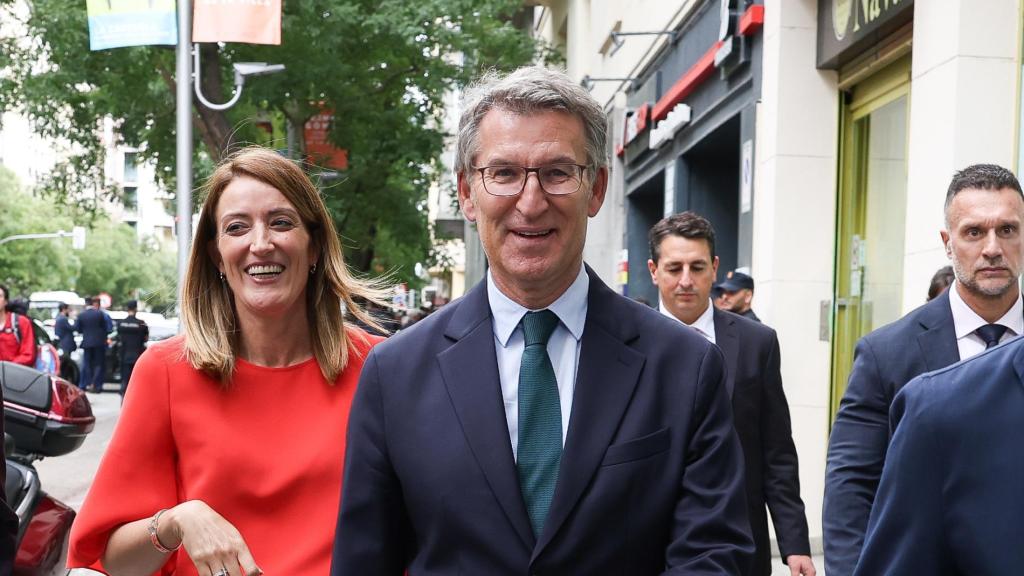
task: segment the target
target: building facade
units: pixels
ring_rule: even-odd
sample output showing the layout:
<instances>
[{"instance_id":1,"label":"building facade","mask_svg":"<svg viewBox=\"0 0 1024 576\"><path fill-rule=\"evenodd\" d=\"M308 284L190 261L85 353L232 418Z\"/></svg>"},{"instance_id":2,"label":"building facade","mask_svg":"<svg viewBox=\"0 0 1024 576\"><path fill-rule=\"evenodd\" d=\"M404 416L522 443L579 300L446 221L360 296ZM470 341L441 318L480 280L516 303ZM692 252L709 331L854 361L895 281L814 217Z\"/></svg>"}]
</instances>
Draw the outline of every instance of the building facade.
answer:
<instances>
[{"instance_id":1,"label":"building facade","mask_svg":"<svg viewBox=\"0 0 1024 576\"><path fill-rule=\"evenodd\" d=\"M931 274L947 262L940 238L945 190L954 171L980 161L1019 169L1021 150L1021 0L917 2L910 0L705 0L624 3L611 0L550 0L535 8L537 33L564 47L569 74L586 84L605 106L614 134L612 189L602 215L591 223L586 259L607 282L629 296L657 297L646 270L646 229L664 214L692 209L710 217L719 235L720 275L733 268L747 269L756 280L755 311L780 334L783 374L801 466L801 485L813 539L820 544L825 458L830 423L846 385L856 339L924 303ZM670 31L670 35L628 35L623 33ZM587 83L587 77L628 79Z\"/></svg>"}]
</instances>

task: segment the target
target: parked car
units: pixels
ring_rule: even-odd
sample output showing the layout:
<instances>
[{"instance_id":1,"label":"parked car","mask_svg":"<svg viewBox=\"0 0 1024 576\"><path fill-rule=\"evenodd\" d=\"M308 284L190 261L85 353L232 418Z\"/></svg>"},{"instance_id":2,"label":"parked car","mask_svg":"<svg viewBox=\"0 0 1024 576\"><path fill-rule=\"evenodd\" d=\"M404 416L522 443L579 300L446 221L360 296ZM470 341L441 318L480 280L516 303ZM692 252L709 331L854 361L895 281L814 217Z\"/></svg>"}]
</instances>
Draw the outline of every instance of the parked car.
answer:
<instances>
[{"instance_id":1,"label":"parked car","mask_svg":"<svg viewBox=\"0 0 1024 576\"><path fill-rule=\"evenodd\" d=\"M111 310L107 311L114 323L114 330L108 337L108 345L106 353L106 361L104 382L121 382L120 367L120 342L117 332L117 327L121 320L127 317L127 311ZM178 318L165 318L163 315L149 312L138 312L138 317L146 322L149 329L149 343L170 338L178 333ZM80 370L82 362L83 353L80 347L72 355L73 361ZM80 346L81 335L76 335L76 340Z\"/></svg>"}]
</instances>

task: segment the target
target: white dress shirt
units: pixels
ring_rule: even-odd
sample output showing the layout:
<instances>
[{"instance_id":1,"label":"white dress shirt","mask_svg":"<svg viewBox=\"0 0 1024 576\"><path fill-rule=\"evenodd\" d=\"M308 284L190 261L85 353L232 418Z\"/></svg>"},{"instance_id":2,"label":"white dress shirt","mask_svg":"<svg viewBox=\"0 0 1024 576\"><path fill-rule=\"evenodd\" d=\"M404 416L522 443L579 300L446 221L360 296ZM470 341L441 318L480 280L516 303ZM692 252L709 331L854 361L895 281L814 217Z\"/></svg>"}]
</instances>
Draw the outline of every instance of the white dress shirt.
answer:
<instances>
[{"instance_id":1,"label":"white dress shirt","mask_svg":"<svg viewBox=\"0 0 1024 576\"><path fill-rule=\"evenodd\" d=\"M974 330L988 323L970 308L960 295L958 290L959 282L955 281L948 289L950 305L952 313L960 360L965 360L984 351L987 347L984 341ZM1024 304L1019 293L1017 299L1007 312L994 323L1008 328L1001 338L1000 343L1016 337L1024 333Z\"/></svg>"},{"instance_id":2,"label":"white dress shirt","mask_svg":"<svg viewBox=\"0 0 1024 576\"><path fill-rule=\"evenodd\" d=\"M707 308L693 324L687 324L674 316L664 305L659 298L659 309L661 313L684 324L694 329L712 343L716 345L716 340L713 316L713 304L709 298Z\"/></svg>"},{"instance_id":3,"label":"white dress shirt","mask_svg":"<svg viewBox=\"0 0 1024 576\"><path fill-rule=\"evenodd\" d=\"M581 343L588 307L589 278L582 265L578 276L568 289L547 308L556 314L560 321L547 343L547 351L555 373L560 400L563 448L569 424ZM520 321L529 310L504 295L495 284L489 270L486 277L500 381L513 456L517 459L518 429L518 383L524 344L524 336Z\"/></svg>"}]
</instances>

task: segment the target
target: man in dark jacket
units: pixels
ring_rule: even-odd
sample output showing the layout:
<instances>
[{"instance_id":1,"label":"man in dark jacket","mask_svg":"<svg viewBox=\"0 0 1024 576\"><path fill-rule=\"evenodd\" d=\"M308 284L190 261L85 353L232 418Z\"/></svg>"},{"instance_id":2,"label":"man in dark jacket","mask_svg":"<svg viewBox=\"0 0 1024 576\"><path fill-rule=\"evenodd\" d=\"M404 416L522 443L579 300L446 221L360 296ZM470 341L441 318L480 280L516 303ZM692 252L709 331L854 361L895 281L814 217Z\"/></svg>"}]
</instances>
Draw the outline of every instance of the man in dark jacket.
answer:
<instances>
[{"instance_id":1,"label":"man in dark jacket","mask_svg":"<svg viewBox=\"0 0 1024 576\"><path fill-rule=\"evenodd\" d=\"M1024 192L1011 171L994 165L978 164L956 173L948 187L945 205L945 229L939 232L957 278L947 291L898 320L867 334L856 345L854 364L830 436L826 470L823 522L826 571L829 576L850 576L854 572L861 550L890 441L890 410L894 397L910 380L923 373L941 369L1024 333L1024 307L1018 282L1024 262ZM937 574L922 563L916 574ZM908 572L897 570L877 573L904 574ZM960 566L973 573L977 573L973 566Z\"/></svg>"},{"instance_id":2,"label":"man in dark jacket","mask_svg":"<svg viewBox=\"0 0 1024 576\"><path fill-rule=\"evenodd\" d=\"M137 300L132 300L127 303L128 316L118 323L118 338L120 342L120 366L121 384L120 395L124 396L135 364L144 350L149 334L148 326L145 321L137 317Z\"/></svg>"},{"instance_id":3,"label":"man in dark jacket","mask_svg":"<svg viewBox=\"0 0 1024 576\"><path fill-rule=\"evenodd\" d=\"M93 297L86 300L90 306L79 315L75 329L83 335L82 343L83 357L82 376L78 387L84 389L91 389L96 392L101 392L105 375L105 356L107 345L107 336L114 329L110 316L100 308L99 298Z\"/></svg>"},{"instance_id":4,"label":"man in dark jacket","mask_svg":"<svg viewBox=\"0 0 1024 576\"><path fill-rule=\"evenodd\" d=\"M77 348L74 338L74 326L69 317L70 310L68 304L64 303L60 303L58 307L58 315L56 319L54 328L55 334L59 340L59 346L65 358L70 358L71 353Z\"/></svg>"},{"instance_id":5,"label":"man in dark jacket","mask_svg":"<svg viewBox=\"0 0 1024 576\"><path fill-rule=\"evenodd\" d=\"M771 554L766 507L771 512L782 560L787 564L791 575L815 576L815 569L811 558L807 523L799 486L798 457L792 437L790 415L781 377L779 341L774 330L757 322L712 306L710 296L718 265L713 227L708 220L691 211L663 218L649 233L651 256L648 265L652 280L659 290L661 313L694 329L723 351L726 367L726 390L733 408L735 427L744 453L745 483L749 519L756 546L755 564L747 576L771 576ZM734 276L750 277L734 272Z\"/></svg>"}]
</instances>

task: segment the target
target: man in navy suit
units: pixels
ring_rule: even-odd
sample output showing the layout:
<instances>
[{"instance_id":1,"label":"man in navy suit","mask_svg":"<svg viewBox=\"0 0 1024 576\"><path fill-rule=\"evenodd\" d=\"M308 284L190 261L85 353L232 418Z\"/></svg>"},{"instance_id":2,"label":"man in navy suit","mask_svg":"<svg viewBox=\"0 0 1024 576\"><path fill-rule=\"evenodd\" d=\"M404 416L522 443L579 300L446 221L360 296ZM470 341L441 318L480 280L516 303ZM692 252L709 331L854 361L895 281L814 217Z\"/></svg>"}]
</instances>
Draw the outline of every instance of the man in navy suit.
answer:
<instances>
[{"instance_id":1,"label":"man in navy suit","mask_svg":"<svg viewBox=\"0 0 1024 576\"><path fill-rule=\"evenodd\" d=\"M62 302L58 306L58 313L54 327L54 331L59 341L59 346L64 354L64 358L69 360L71 354L77 347L74 338L74 326L69 317L70 310L68 304Z\"/></svg>"},{"instance_id":2,"label":"man in navy suit","mask_svg":"<svg viewBox=\"0 0 1024 576\"><path fill-rule=\"evenodd\" d=\"M81 313L78 317L75 329L83 335L81 346L83 350L83 362L81 378L79 387L83 389L91 389L96 392L101 392L105 375L107 340L108 335L113 329L113 324L109 315L100 308L100 301L98 297L92 297L87 300L89 307Z\"/></svg>"},{"instance_id":3,"label":"man in navy suit","mask_svg":"<svg viewBox=\"0 0 1024 576\"><path fill-rule=\"evenodd\" d=\"M756 545L756 562L749 576L770 576L772 569L766 505L771 512L781 556L793 576L814 576L815 570L810 554L808 529L799 487L798 458L792 438L789 408L782 385L779 342L775 331L759 322L713 306L711 300L712 287L717 274L719 260L715 252L715 234L711 223L700 215L689 211L663 218L649 232L651 259L647 262L653 283L658 286L662 313L691 327L722 350L726 361L726 388L732 400L735 425L745 457L745 483L749 517ZM731 273L733 279L741 277L741 273Z\"/></svg>"},{"instance_id":4,"label":"man in navy suit","mask_svg":"<svg viewBox=\"0 0 1024 576\"><path fill-rule=\"evenodd\" d=\"M865 336L856 346L854 365L831 434L828 454L823 518L826 572L830 576L849 576L857 563L891 435L888 416L893 398L908 381L925 372L940 369L1024 332L1024 314L1018 282L1024 255L1024 237L1020 234L1024 216L1024 198L1016 176L1002 167L982 164L970 166L956 173L948 189L945 206L945 230L939 232L957 278L949 290L897 321Z\"/></svg>"},{"instance_id":5,"label":"man in navy suit","mask_svg":"<svg viewBox=\"0 0 1024 576\"><path fill-rule=\"evenodd\" d=\"M486 279L463 297L374 348L365 364L350 415L342 499L331 575L422 575L631 574L737 575L747 571L753 551L743 492L742 451L733 429L721 352L693 331L611 291L581 261L587 222L602 206L608 177L606 115L589 93L562 73L532 66L505 76L489 75L466 93L456 155L459 201L465 217L476 224L490 267Z\"/></svg>"},{"instance_id":6,"label":"man in navy suit","mask_svg":"<svg viewBox=\"0 0 1024 576\"><path fill-rule=\"evenodd\" d=\"M1020 517L1024 506L1024 460L1021 456L1020 438L1024 437L1024 339L1018 339L953 366L917 377L898 393L892 405L891 424L894 431L855 576L875 576L917 574L933 576L1000 576L1020 573L1024 564L1024 522Z\"/></svg>"}]
</instances>

